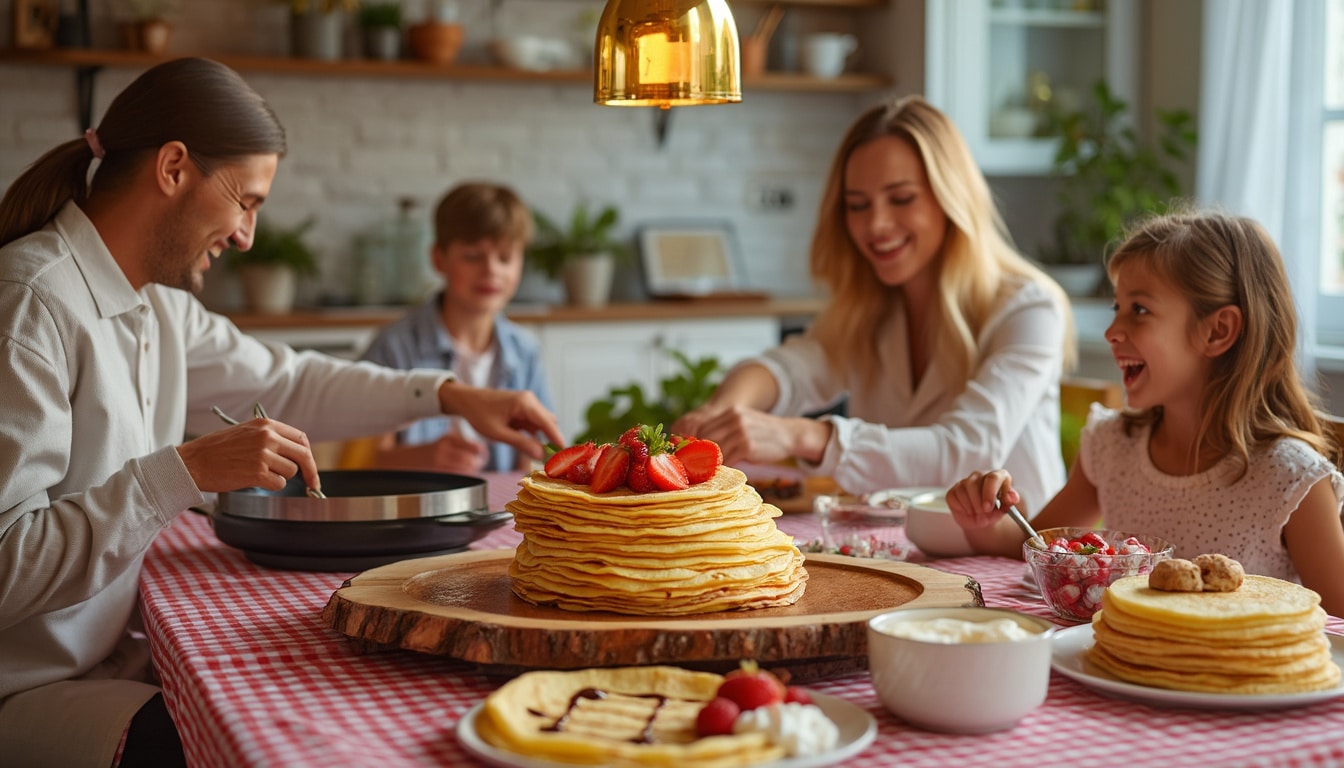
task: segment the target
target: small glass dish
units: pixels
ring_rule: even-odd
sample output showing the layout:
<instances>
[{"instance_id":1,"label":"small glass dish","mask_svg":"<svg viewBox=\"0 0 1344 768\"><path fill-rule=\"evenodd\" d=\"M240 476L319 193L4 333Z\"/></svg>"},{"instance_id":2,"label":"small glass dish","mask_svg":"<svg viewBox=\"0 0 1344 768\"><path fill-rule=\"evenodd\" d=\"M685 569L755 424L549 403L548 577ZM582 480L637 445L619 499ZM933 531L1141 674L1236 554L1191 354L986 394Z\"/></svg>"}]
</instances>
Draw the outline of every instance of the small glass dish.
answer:
<instances>
[{"instance_id":1,"label":"small glass dish","mask_svg":"<svg viewBox=\"0 0 1344 768\"><path fill-rule=\"evenodd\" d=\"M904 498L891 494L880 497L875 495L858 500L830 495L818 495L813 501L813 511L821 526L821 539L806 546L809 551L882 559L903 560L909 555L910 546L903 533L908 505Z\"/></svg>"},{"instance_id":2,"label":"small glass dish","mask_svg":"<svg viewBox=\"0 0 1344 768\"><path fill-rule=\"evenodd\" d=\"M1043 529L1037 532L1048 549L1042 549L1030 540L1023 542L1024 558L1046 604L1056 616L1070 621L1087 622L1101 606L1102 596L1109 585L1120 578L1149 573L1157 562L1173 556L1173 546L1160 537L1106 529L1066 528ZM1069 542L1090 533L1095 534L1118 550L1119 554L1094 551L1079 552L1053 551L1049 547L1058 541ZM1149 552L1126 553L1130 541L1142 544Z\"/></svg>"}]
</instances>

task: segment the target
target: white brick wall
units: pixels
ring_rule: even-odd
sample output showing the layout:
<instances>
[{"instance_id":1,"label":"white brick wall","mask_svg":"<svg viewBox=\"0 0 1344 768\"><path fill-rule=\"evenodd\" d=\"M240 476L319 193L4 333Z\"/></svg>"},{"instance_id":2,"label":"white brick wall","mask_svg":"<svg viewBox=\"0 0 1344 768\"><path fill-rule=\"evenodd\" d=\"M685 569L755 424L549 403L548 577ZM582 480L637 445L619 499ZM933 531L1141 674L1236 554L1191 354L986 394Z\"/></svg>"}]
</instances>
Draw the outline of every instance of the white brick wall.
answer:
<instances>
[{"instance_id":1,"label":"white brick wall","mask_svg":"<svg viewBox=\"0 0 1344 768\"><path fill-rule=\"evenodd\" d=\"M454 182L481 177L513 185L531 206L555 217L566 217L576 201L620 204L625 233L642 223L663 218L719 218L731 220L737 229L750 286L785 295L809 295L806 255L819 195L832 151L851 120L880 94L748 93L742 105L674 109L665 147L656 146L653 110L595 107L587 85L312 76L249 72L243 74L268 99L286 127L291 149L278 174L264 215L291 224L313 213L319 220L311 238L325 256L321 285L306 286L301 299L343 293L356 234L395 214L397 197L417 197L424 215ZM78 136L73 70L60 67L0 65L0 186L7 186L21 169L58 141ZM286 49L285 9L267 0L184 0L171 50L182 55L208 51L281 55ZM573 29L578 11L602 4L582 0L508 0L496 21L502 30L539 31ZM464 57L482 56L490 25L487 0L459 0L469 41ZM796 204L786 213L757 211L748 196L766 182L791 189ZM96 117L138 71L110 67L97 75L94 112ZM226 309L239 300L232 279L219 270L210 275L207 300ZM95 42L111 46L115 37L108 0L95 0ZM414 0L405 0L408 15L417 13Z\"/></svg>"}]
</instances>

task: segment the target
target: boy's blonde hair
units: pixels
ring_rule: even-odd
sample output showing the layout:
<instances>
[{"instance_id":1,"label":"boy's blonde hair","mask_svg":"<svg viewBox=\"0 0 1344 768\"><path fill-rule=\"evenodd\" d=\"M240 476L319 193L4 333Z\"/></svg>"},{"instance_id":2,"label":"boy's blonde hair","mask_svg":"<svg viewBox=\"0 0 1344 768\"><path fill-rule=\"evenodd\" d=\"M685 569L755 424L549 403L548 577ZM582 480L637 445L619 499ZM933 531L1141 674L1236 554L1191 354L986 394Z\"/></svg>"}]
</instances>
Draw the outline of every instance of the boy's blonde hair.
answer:
<instances>
[{"instance_id":1,"label":"boy's blonde hair","mask_svg":"<svg viewBox=\"0 0 1344 768\"><path fill-rule=\"evenodd\" d=\"M1197 455L1206 442L1216 451L1233 453L1242 459L1244 472L1252 448L1281 437L1298 437L1339 466L1344 453L1318 417L1316 398L1304 387L1295 362L1297 319L1288 278L1280 254L1267 232L1255 220L1214 211L1195 211L1188 208L1143 219L1134 226L1107 262L1107 271L1113 281L1121 264L1140 262L1168 281L1190 302L1194 316L1201 320L1224 306L1237 306L1243 315L1241 335L1225 353L1216 358L1203 397L1203 411L1194 449ZM1161 420L1161 406L1124 414L1127 429Z\"/></svg>"},{"instance_id":2,"label":"boy's blonde hair","mask_svg":"<svg viewBox=\"0 0 1344 768\"><path fill-rule=\"evenodd\" d=\"M856 367L861 384L871 387L876 383L879 339L873 332L893 308L893 300L902 289L883 285L849 236L846 221L844 173L849 158L858 147L881 137L894 136L909 142L921 158L933 195L949 221L942 251L938 295L931 324L934 347L954 359L953 371L959 381L969 381L980 353L976 337L1000 302L1030 280L1048 287L1065 313L1064 370L1072 370L1076 356L1074 329L1068 300L1059 286L1014 249L986 181L958 130L948 117L916 95L873 107L857 119L841 142L831 166L822 199L817 227L812 241L810 263L812 276L830 289L831 301L814 322L811 333L820 341L833 367Z\"/></svg>"},{"instance_id":3,"label":"boy's blonde hair","mask_svg":"<svg viewBox=\"0 0 1344 768\"><path fill-rule=\"evenodd\" d=\"M531 241L534 231L533 217L528 207L509 187L492 183L471 182L458 185L445 194L438 204L435 214L435 246L446 247L453 242L471 242L506 239L525 244Z\"/></svg>"}]
</instances>

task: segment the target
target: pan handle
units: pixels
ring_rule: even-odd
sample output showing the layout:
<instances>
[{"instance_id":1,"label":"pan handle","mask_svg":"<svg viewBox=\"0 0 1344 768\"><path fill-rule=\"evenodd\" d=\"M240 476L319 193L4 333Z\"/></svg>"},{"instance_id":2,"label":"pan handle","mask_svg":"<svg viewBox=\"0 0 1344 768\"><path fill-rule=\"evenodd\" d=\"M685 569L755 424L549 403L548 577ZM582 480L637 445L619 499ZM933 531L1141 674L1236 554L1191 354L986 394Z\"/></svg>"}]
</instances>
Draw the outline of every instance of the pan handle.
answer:
<instances>
[{"instance_id":1,"label":"pan handle","mask_svg":"<svg viewBox=\"0 0 1344 768\"><path fill-rule=\"evenodd\" d=\"M484 526L501 524L513 519L512 513L507 511L488 512L484 511L467 511L435 518L434 519L438 524L452 526Z\"/></svg>"}]
</instances>

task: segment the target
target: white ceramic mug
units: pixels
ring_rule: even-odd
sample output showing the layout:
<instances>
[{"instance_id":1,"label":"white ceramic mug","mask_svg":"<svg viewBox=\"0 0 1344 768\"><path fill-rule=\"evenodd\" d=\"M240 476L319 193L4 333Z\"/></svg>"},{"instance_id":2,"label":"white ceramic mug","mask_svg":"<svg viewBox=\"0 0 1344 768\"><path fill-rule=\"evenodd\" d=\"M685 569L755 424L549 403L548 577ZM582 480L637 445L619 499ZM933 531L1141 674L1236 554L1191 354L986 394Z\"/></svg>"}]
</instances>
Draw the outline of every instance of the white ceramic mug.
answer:
<instances>
[{"instance_id":1,"label":"white ceramic mug","mask_svg":"<svg viewBox=\"0 0 1344 768\"><path fill-rule=\"evenodd\" d=\"M858 43L854 35L839 33L820 33L807 36L804 40L802 51L803 68L807 73L819 78L833 78L838 76L844 71L848 58L857 51Z\"/></svg>"}]
</instances>

